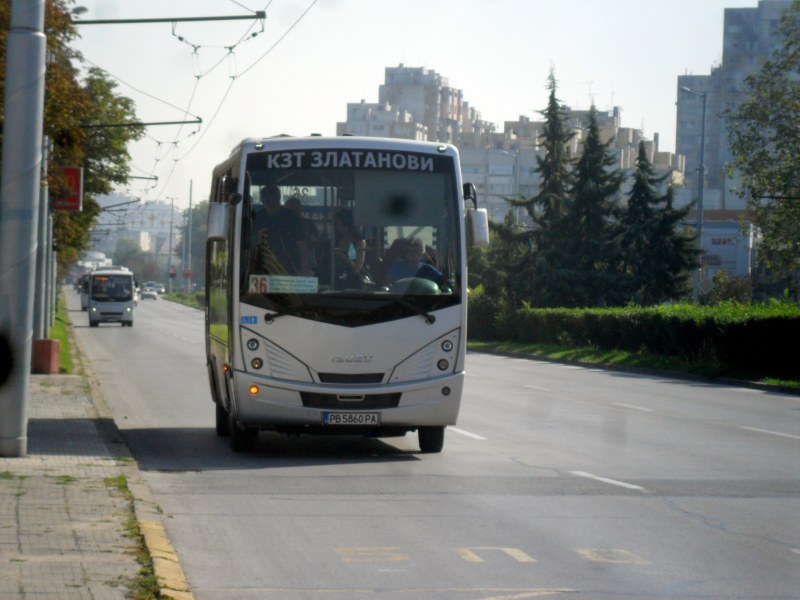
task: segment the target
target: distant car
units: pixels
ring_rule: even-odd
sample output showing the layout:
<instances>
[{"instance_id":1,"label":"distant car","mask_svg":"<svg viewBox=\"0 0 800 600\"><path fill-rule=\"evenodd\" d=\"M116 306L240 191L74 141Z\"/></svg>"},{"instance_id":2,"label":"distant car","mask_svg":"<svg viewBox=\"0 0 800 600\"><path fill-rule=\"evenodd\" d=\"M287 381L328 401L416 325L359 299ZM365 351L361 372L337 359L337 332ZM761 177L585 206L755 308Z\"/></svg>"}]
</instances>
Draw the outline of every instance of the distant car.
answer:
<instances>
[{"instance_id":1,"label":"distant car","mask_svg":"<svg viewBox=\"0 0 800 600\"><path fill-rule=\"evenodd\" d=\"M158 294L155 288L151 287L144 287L141 291L141 300L147 299L151 299L156 300L158 299Z\"/></svg>"},{"instance_id":2,"label":"distant car","mask_svg":"<svg viewBox=\"0 0 800 600\"><path fill-rule=\"evenodd\" d=\"M158 294L162 294L166 292L164 284L157 282L153 281L145 282L145 287L150 287L154 289Z\"/></svg>"}]
</instances>

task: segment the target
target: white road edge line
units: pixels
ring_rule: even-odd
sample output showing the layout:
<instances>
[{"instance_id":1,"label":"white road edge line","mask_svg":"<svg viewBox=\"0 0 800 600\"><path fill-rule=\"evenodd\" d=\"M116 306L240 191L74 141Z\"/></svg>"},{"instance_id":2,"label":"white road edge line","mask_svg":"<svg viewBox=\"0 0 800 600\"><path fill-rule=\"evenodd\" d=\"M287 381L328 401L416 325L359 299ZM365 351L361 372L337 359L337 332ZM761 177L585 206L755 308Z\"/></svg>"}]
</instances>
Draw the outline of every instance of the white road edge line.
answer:
<instances>
[{"instance_id":1,"label":"white road edge line","mask_svg":"<svg viewBox=\"0 0 800 600\"><path fill-rule=\"evenodd\" d=\"M459 428L450 426L447 429L454 432L476 440L484 441L488 439L481 436L467 431Z\"/></svg>"},{"instance_id":2,"label":"white road edge line","mask_svg":"<svg viewBox=\"0 0 800 600\"><path fill-rule=\"evenodd\" d=\"M771 435L783 437L798 440L800 440L800 436L778 432L752 427L744 426L739 427L745 430L763 433Z\"/></svg>"},{"instance_id":3,"label":"white road edge line","mask_svg":"<svg viewBox=\"0 0 800 600\"><path fill-rule=\"evenodd\" d=\"M616 406L636 410L646 412L656 412L652 409L646 408L628 404L615 402L613 405Z\"/></svg>"},{"instance_id":4,"label":"white road edge line","mask_svg":"<svg viewBox=\"0 0 800 600\"><path fill-rule=\"evenodd\" d=\"M625 488L635 490L644 491L644 488L636 485L608 478L596 476L586 472L580 471L570 471L571 474L581 477L587 478Z\"/></svg>"},{"instance_id":5,"label":"white road edge line","mask_svg":"<svg viewBox=\"0 0 800 600\"><path fill-rule=\"evenodd\" d=\"M551 392L552 390L548 388L536 386L534 385L523 385L523 387L536 390L539 391L547 392Z\"/></svg>"}]
</instances>

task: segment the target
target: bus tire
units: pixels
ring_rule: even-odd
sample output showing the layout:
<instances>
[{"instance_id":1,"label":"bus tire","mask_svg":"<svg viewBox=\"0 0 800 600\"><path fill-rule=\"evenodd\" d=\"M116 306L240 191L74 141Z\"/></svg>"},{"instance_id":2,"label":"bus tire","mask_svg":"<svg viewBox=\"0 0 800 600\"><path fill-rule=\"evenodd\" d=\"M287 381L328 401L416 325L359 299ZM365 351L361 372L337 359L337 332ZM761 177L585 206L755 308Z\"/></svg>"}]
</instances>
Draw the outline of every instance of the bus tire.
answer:
<instances>
[{"instance_id":1,"label":"bus tire","mask_svg":"<svg viewBox=\"0 0 800 600\"><path fill-rule=\"evenodd\" d=\"M89 322L90 327L98 327L99 324L98 321L93 321L93 320Z\"/></svg>"},{"instance_id":2,"label":"bus tire","mask_svg":"<svg viewBox=\"0 0 800 600\"><path fill-rule=\"evenodd\" d=\"M229 436L229 446L235 452L246 452L252 450L257 438L258 432L257 430L244 427L236 419L233 407L227 412Z\"/></svg>"},{"instance_id":3,"label":"bus tire","mask_svg":"<svg viewBox=\"0 0 800 600\"><path fill-rule=\"evenodd\" d=\"M422 453L437 453L441 452L443 448L445 426L422 426L418 428L418 437L420 449Z\"/></svg>"},{"instance_id":4,"label":"bus tire","mask_svg":"<svg viewBox=\"0 0 800 600\"><path fill-rule=\"evenodd\" d=\"M215 402L215 407L216 419L215 428L217 436L222 437L226 437L230 434L228 419L228 413L220 403Z\"/></svg>"}]
</instances>

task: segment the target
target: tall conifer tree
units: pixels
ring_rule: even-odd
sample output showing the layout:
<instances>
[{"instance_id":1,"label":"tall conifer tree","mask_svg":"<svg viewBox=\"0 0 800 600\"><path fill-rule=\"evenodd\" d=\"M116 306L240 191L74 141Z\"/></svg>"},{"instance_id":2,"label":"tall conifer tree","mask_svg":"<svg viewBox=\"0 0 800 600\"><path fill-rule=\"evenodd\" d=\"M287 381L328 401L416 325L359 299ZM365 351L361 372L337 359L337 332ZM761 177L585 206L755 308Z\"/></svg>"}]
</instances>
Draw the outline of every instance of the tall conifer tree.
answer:
<instances>
[{"instance_id":1,"label":"tall conifer tree","mask_svg":"<svg viewBox=\"0 0 800 600\"><path fill-rule=\"evenodd\" d=\"M641 305L650 305L678 298L687 291L688 278L692 269L696 267L696 243L692 235L679 231L679 225L691 208L673 209L673 194L671 186L663 194L659 193L669 175L657 176L647 155L644 143L640 143L633 185L629 195L626 209L622 212L620 223L622 227L621 237L622 263L628 294L631 300Z\"/></svg>"},{"instance_id":2,"label":"tall conifer tree","mask_svg":"<svg viewBox=\"0 0 800 600\"><path fill-rule=\"evenodd\" d=\"M616 243L618 230L615 220L616 204L624 177L621 171L615 167L617 160L610 148L612 140L602 142L595 105L590 109L588 126L581 156L577 161L571 191L571 198L562 217L558 221L559 251L552 255L551 265L558 276L553 287L548 292L547 305L569 306L573 307L614 305L623 301L618 269L619 253Z\"/></svg>"},{"instance_id":3,"label":"tall conifer tree","mask_svg":"<svg viewBox=\"0 0 800 600\"><path fill-rule=\"evenodd\" d=\"M528 301L536 304L542 288L546 288L553 273L547 268L548 254L557 251L558 242L557 225L567 201L571 178L572 158L568 144L575 134L569 129L567 109L557 100L557 82L552 69L548 78L549 99L547 108L540 112L544 118L545 128L538 141L544 152L543 156L537 156L536 172L539 176L539 193L531 199L511 203L518 206L524 206L534 225L533 229L522 234L523 244L527 249L520 263L512 270L508 285L516 302Z\"/></svg>"}]
</instances>

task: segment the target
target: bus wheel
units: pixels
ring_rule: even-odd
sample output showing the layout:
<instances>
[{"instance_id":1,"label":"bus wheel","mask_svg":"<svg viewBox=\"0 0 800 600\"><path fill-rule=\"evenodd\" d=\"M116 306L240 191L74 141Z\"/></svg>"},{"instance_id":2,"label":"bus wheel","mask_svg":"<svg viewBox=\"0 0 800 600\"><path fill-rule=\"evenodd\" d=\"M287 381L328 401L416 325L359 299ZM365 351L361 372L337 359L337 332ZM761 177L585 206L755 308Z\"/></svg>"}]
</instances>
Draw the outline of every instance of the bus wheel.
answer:
<instances>
[{"instance_id":1,"label":"bus wheel","mask_svg":"<svg viewBox=\"0 0 800 600\"><path fill-rule=\"evenodd\" d=\"M98 326L98 322L96 321L90 321L89 323L90 327L96 327Z\"/></svg>"},{"instance_id":2,"label":"bus wheel","mask_svg":"<svg viewBox=\"0 0 800 600\"><path fill-rule=\"evenodd\" d=\"M229 442L230 448L235 452L246 452L252 449L257 439L258 431L254 429L246 428L241 426L236 418L232 407L227 413L228 418Z\"/></svg>"},{"instance_id":3,"label":"bus wheel","mask_svg":"<svg viewBox=\"0 0 800 600\"><path fill-rule=\"evenodd\" d=\"M220 437L225 437L229 435L228 413L220 404L215 402L216 414L216 434Z\"/></svg>"},{"instance_id":4,"label":"bus wheel","mask_svg":"<svg viewBox=\"0 0 800 600\"><path fill-rule=\"evenodd\" d=\"M444 436L445 426L423 426L418 428L418 436L420 448L422 453L438 453L442 451L444 440Z\"/></svg>"}]
</instances>

